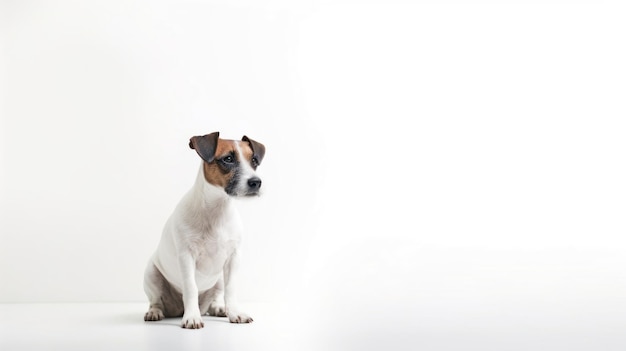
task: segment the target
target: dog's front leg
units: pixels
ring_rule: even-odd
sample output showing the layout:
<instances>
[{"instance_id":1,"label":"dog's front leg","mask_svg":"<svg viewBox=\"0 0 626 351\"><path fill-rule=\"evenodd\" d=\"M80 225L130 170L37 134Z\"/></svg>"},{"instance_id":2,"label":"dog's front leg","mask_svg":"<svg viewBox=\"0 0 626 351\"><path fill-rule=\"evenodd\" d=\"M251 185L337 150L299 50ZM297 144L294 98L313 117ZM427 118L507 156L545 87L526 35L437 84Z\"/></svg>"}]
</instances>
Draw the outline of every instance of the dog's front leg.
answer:
<instances>
[{"instance_id":1,"label":"dog's front leg","mask_svg":"<svg viewBox=\"0 0 626 351\"><path fill-rule=\"evenodd\" d=\"M199 308L198 297L198 290L195 278L195 260L191 254L185 253L180 255L179 256L179 262L183 284L182 289L184 312L182 320L181 327L192 329L198 329L204 326Z\"/></svg>"},{"instance_id":2,"label":"dog's front leg","mask_svg":"<svg viewBox=\"0 0 626 351\"><path fill-rule=\"evenodd\" d=\"M225 264L224 271L224 276L225 292L224 299L226 312L230 322L233 323L249 323L253 321L251 317L239 311L237 304L235 293L235 285L236 281L235 277L238 264L238 254L236 250L230 257Z\"/></svg>"}]
</instances>

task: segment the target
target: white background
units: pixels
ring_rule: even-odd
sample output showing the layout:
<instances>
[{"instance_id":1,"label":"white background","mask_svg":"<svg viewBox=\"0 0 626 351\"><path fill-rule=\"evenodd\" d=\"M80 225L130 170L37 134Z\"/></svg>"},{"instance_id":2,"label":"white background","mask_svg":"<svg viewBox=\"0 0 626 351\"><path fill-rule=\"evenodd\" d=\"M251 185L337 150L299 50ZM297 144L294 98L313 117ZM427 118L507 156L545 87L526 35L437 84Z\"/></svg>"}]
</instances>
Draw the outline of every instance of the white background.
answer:
<instances>
[{"instance_id":1,"label":"white background","mask_svg":"<svg viewBox=\"0 0 626 351\"><path fill-rule=\"evenodd\" d=\"M494 327L502 338L537 336L546 346L563 338L577 339L573 346L623 349L626 323L626 64L626 14L624 6L609 1L445 2L425 1L275 1L3 1L1 11L0 120L0 302L144 301L141 274L170 212L195 179L200 160L187 145L190 136L220 131L223 138L240 139L244 134L267 145L267 156L259 169L265 192L264 197L239 203L247 232L240 299L273 303L306 320L332 315L336 324L355 323L354 335L337 336L328 327L327 340L356 340L349 345L385 344L375 335L403 335L447 324L461 329L460 341L489 336ZM593 338L579 337L584 332L595 333Z\"/></svg>"}]
</instances>

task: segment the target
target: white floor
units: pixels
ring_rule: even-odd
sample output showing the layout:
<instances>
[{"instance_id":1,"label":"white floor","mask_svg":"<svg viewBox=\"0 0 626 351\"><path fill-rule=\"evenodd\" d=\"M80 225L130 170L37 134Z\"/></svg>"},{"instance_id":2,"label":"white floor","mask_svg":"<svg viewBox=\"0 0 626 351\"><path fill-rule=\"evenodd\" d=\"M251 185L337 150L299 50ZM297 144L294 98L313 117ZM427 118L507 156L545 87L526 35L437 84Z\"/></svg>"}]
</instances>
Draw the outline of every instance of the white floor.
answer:
<instances>
[{"instance_id":1,"label":"white floor","mask_svg":"<svg viewBox=\"0 0 626 351\"><path fill-rule=\"evenodd\" d=\"M574 350L605 351L626 349L626 326L623 315L610 320L593 319L594 313L581 305L581 311L591 319L580 320L575 313L562 315L557 319L533 319L533 311L512 316L487 310L474 315L470 310L459 310L452 306L431 306L431 312L423 310L421 315L410 308L405 310L377 308L370 312L352 314L328 313L326 318L318 318L325 313L313 313L316 317L304 315L291 307L279 308L265 304L250 304L246 310L256 319L254 323L247 325L230 324L223 318L204 317L206 327L198 331L179 328L179 318L147 323L142 318L146 305L142 303L106 303L96 304L79 303L75 304L0 304L0 351L29 350L229 350L425 350L490 350L499 351L518 350L541 351ZM595 316L602 315L609 311L599 311Z\"/></svg>"},{"instance_id":2,"label":"white floor","mask_svg":"<svg viewBox=\"0 0 626 351\"><path fill-rule=\"evenodd\" d=\"M167 319L157 322L144 322L143 317L146 307L145 303L76 303L74 304L0 304L0 350L121 350L242 350L279 349L285 347L291 338L281 333L281 326L268 322L268 313L265 306L260 305L247 309L255 319L254 324L229 324L225 318L205 317L205 328L198 330L186 330L179 327L180 318Z\"/></svg>"}]
</instances>

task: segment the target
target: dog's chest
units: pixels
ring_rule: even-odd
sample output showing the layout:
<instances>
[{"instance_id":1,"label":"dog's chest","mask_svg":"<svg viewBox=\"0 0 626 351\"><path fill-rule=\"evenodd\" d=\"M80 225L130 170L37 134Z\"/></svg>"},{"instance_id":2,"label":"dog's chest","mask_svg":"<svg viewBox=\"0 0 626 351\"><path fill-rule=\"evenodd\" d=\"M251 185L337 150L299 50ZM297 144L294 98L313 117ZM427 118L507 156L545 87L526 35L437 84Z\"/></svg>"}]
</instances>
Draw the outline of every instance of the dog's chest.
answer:
<instances>
[{"instance_id":1,"label":"dog's chest","mask_svg":"<svg viewBox=\"0 0 626 351\"><path fill-rule=\"evenodd\" d=\"M195 257L196 259L196 269L205 274L214 274L222 271L227 260L237 247L239 241L222 239L216 240L205 240L200 242L196 247Z\"/></svg>"}]
</instances>

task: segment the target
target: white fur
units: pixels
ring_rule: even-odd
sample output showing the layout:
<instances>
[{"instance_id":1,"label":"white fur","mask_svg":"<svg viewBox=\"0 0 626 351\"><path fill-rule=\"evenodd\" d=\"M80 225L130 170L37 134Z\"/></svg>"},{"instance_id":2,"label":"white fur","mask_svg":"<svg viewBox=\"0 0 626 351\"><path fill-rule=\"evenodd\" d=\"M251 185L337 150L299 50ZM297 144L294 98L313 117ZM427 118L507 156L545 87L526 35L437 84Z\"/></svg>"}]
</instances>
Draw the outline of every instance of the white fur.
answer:
<instances>
[{"instance_id":1,"label":"white fur","mask_svg":"<svg viewBox=\"0 0 626 351\"><path fill-rule=\"evenodd\" d=\"M241 162L240 165L241 178L245 181L240 181L237 188L236 192L241 195L245 194L247 190L247 183L245 180L256 176L255 170L251 166L248 162ZM244 158L239 144L235 143L235 149L238 154L240 161Z\"/></svg>"},{"instance_id":2,"label":"white fur","mask_svg":"<svg viewBox=\"0 0 626 351\"><path fill-rule=\"evenodd\" d=\"M182 326L186 328L203 328L201 315L207 312L214 315L226 314L232 323L250 323L253 319L238 310L235 294L235 279L242 235L242 225L232 199L223 189L207 182L201 165L194 185L181 200L165 224L160 242L146 270L144 288L150 300L151 307L146 316L146 320L157 320L163 318L163 313L153 306L158 306L161 289L159 282L152 279L155 266L178 293L182 293L184 308ZM239 162L244 168L241 172L238 188L244 189L249 178L256 175L254 171L246 162ZM199 294L208 291L210 296L204 301L199 301ZM241 151L237 148L241 160Z\"/></svg>"}]
</instances>

